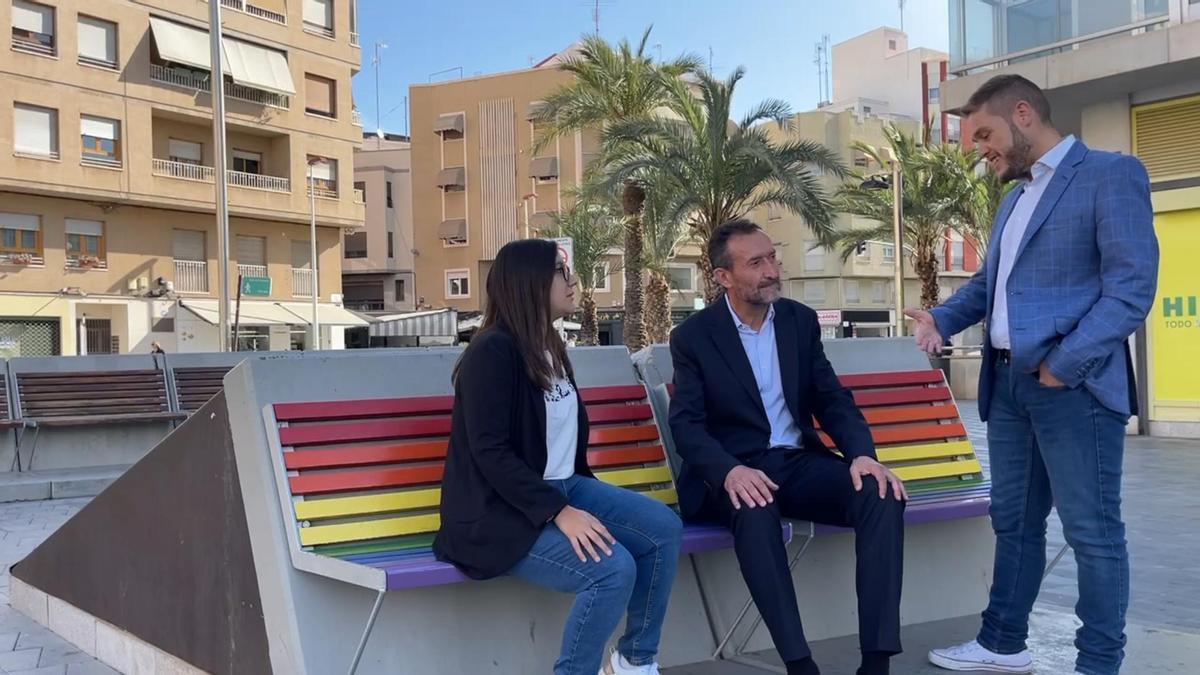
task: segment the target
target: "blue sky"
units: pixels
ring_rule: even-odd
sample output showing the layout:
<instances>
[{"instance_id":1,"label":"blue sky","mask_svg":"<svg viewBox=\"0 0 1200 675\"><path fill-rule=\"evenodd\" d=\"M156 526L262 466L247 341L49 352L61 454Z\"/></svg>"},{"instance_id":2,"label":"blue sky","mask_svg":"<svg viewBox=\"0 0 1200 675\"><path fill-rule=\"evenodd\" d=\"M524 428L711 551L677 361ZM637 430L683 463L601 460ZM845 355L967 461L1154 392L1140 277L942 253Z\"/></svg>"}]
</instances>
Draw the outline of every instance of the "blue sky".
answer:
<instances>
[{"instance_id":1,"label":"blue sky","mask_svg":"<svg viewBox=\"0 0 1200 675\"><path fill-rule=\"evenodd\" d=\"M782 98L798 110L815 108L819 93L813 46L827 32L833 44L884 25L900 27L900 12L896 0L600 0L600 32L607 40L638 39L646 26L654 24L650 45L660 44L664 58L690 51L707 60L711 46L714 71L722 76L740 64L747 70L734 103L738 116L763 98ZM371 62L376 40L389 45L381 54L379 110L384 130L398 133L405 132L405 98L410 84L428 82L432 73L460 66L467 77L522 68L561 49L593 29L591 0L359 0L359 29L363 55L362 70L354 81L354 95L368 131L376 128L375 69ZM911 45L948 50L948 0L907 0L904 25ZM432 77L436 80L458 78L457 70Z\"/></svg>"}]
</instances>

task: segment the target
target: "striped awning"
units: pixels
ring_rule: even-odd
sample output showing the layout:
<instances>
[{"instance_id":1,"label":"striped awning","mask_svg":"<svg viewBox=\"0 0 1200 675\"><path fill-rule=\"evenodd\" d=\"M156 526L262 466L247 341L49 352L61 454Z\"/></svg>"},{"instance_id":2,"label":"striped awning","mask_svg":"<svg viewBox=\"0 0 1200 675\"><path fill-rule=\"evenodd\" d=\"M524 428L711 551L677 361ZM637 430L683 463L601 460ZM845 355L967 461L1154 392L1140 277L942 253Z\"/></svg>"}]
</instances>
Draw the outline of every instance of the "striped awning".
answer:
<instances>
[{"instance_id":1,"label":"striped awning","mask_svg":"<svg viewBox=\"0 0 1200 675\"><path fill-rule=\"evenodd\" d=\"M447 309L424 311L382 316L369 327L369 336L374 337L434 337L438 336L456 337L458 333L457 310Z\"/></svg>"}]
</instances>

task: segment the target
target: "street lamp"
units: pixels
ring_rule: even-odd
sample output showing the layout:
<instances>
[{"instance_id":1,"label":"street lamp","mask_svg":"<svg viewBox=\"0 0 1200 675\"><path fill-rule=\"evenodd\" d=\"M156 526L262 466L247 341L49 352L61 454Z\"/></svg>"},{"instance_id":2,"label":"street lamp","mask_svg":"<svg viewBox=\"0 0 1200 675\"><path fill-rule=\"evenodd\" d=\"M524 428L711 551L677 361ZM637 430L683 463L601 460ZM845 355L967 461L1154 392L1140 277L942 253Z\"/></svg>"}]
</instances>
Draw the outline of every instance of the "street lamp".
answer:
<instances>
[{"instance_id":1,"label":"street lamp","mask_svg":"<svg viewBox=\"0 0 1200 675\"><path fill-rule=\"evenodd\" d=\"M322 157L310 156L307 161L308 182L310 201L310 260L312 311L312 338L311 345L313 350L320 350L320 327L318 313L319 289L319 280L317 256L317 237L315 207L315 182L313 169L316 164L325 164L326 160Z\"/></svg>"},{"instance_id":2,"label":"street lamp","mask_svg":"<svg viewBox=\"0 0 1200 675\"><path fill-rule=\"evenodd\" d=\"M884 189L891 188L893 193L893 238L895 250L894 277L894 332L896 336L904 336L904 313L903 262L904 252L902 224L903 212L902 207L903 181L900 164L892 148L885 148L882 153L876 153L890 163L891 173L890 178L882 176L872 176L861 183L861 187L868 189Z\"/></svg>"}]
</instances>

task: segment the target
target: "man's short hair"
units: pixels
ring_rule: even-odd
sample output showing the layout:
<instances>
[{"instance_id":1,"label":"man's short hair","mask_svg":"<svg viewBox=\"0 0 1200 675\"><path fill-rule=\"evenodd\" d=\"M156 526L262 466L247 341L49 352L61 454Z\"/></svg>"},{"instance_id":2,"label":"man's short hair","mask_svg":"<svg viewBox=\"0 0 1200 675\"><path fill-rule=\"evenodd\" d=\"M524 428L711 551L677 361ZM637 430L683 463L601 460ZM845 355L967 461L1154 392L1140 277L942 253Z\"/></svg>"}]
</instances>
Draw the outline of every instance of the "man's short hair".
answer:
<instances>
[{"instance_id":1,"label":"man's short hair","mask_svg":"<svg viewBox=\"0 0 1200 675\"><path fill-rule=\"evenodd\" d=\"M1051 110L1049 102L1041 89L1031 81L1019 75L1010 74L993 77L976 90L965 105L955 110L946 111L950 114L965 116L972 114L987 106L992 113L1001 116L1008 117L1020 101L1025 101L1030 105L1044 123L1051 124Z\"/></svg>"},{"instance_id":2,"label":"man's short hair","mask_svg":"<svg viewBox=\"0 0 1200 675\"><path fill-rule=\"evenodd\" d=\"M713 269L721 268L730 269L732 265L728 250L728 242L734 236L750 234L762 231L761 227L748 219L738 219L721 224L712 234L709 241L707 253L710 263Z\"/></svg>"}]
</instances>

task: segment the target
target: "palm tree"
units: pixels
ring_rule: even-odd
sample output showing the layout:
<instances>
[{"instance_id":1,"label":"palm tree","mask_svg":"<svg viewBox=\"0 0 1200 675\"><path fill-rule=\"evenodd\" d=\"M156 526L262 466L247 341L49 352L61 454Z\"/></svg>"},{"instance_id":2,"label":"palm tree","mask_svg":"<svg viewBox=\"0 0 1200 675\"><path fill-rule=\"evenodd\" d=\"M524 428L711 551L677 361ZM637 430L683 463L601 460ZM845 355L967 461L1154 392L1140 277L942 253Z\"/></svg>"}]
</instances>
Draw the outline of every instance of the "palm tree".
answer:
<instances>
[{"instance_id":1,"label":"palm tree","mask_svg":"<svg viewBox=\"0 0 1200 675\"><path fill-rule=\"evenodd\" d=\"M615 47L597 35L584 36L577 55L560 64L560 69L572 75L574 80L549 95L534 120L545 125L543 134L535 143L535 153L561 135L588 129L601 130L612 124L652 118L668 99L670 84L684 74L697 71L702 65L697 56L685 55L665 63L656 63L646 52L651 28L647 28L636 48L625 39ZM624 245L625 290L624 305L624 343L634 352L645 346L646 337L643 313L643 256L644 236L641 217L646 192L633 180L624 184L620 202L625 222Z\"/></svg>"},{"instance_id":2,"label":"palm tree","mask_svg":"<svg viewBox=\"0 0 1200 675\"><path fill-rule=\"evenodd\" d=\"M980 154L974 149L965 150L954 144L944 144L928 148L923 159L929 172L944 175L952 190L948 197L951 201L950 209L955 228L969 240L976 251L980 260L984 259L988 247L994 218L1001 202L1014 183L1003 184L997 175L983 164Z\"/></svg>"},{"instance_id":3,"label":"palm tree","mask_svg":"<svg viewBox=\"0 0 1200 675\"><path fill-rule=\"evenodd\" d=\"M670 196L670 192L647 185L647 199L644 211L645 242L646 246L644 264L647 271L646 290L646 322L647 334L650 344L667 343L672 326L671 289L667 270L668 263L674 260L678 249L691 236L685 222L677 218L673 219L666 216L667 200Z\"/></svg>"},{"instance_id":4,"label":"palm tree","mask_svg":"<svg viewBox=\"0 0 1200 675\"><path fill-rule=\"evenodd\" d=\"M902 235L904 248L912 251L912 264L921 283L921 305L927 310L939 302L937 250L944 243L947 230L955 225L964 208L958 201L963 198L964 189L958 174L938 169L942 165L930 159L930 153L912 136L905 133L893 124L884 129L892 151L900 167L902 182ZM862 173L857 173L838 189L836 200L840 211L877 222L877 227L844 230L839 237L843 260L847 259L863 244L870 241L893 241L893 190L866 178ZM881 167L889 163L876 147L856 142L853 148ZM881 181L890 186L890 175Z\"/></svg>"},{"instance_id":5,"label":"palm tree","mask_svg":"<svg viewBox=\"0 0 1200 675\"><path fill-rule=\"evenodd\" d=\"M578 278L578 288L580 292L581 325L579 343L583 345L596 345L598 341L598 320L594 292L600 279L598 272L608 251L619 244L623 229L619 215L611 206L575 200L567 209L552 214L553 224L537 234L548 237L571 237L573 241L574 270Z\"/></svg>"},{"instance_id":6,"label":"palm tree","mask_svg":"<svg viewBox=\"0 0 1200 675\"><path fill-rule=\"evenodd\" d=\"M742 217L766 203L781 206L802 217L821 242L832 243L836 234L834 209L820 182L818 170L841 178L846 172L835 154L819 143L805 140L772 141L763 122L774 121L786 129L791 129L791 111L786 103L774 99L761 102L738 123L730 121L731 101L737 84L745 74L740 67L724 82L702 73L694 83L670 82L669 117L632 119L614 123L605 130L605 144L616 149L608 158L606 169L608 183L636 181L666 191L664 213L668 220L685 220L696 243L705 249L713 231L721 224ZM710 302L718 296L709 261L703 255L699 262L705 286L705 296Z\"/></svg>"}]
</instances>

